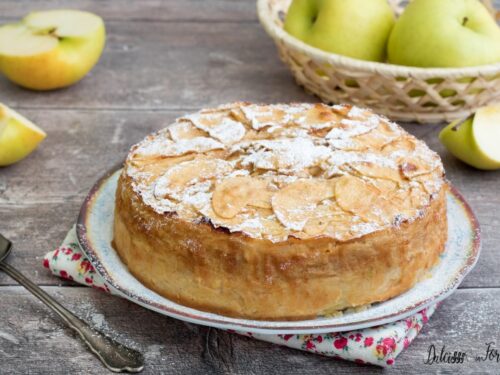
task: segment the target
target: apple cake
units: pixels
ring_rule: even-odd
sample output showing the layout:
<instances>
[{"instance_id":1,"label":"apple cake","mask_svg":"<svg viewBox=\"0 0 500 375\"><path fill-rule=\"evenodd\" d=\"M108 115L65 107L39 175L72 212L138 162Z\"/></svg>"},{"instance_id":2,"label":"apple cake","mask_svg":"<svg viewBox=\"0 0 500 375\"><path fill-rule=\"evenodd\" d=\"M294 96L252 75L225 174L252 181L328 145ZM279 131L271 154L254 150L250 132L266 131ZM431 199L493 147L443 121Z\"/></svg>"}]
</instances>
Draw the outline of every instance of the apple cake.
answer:
<instances>
[{"instance_id":1,"label":"apple cake","mask_svg":"<svg viewBox=\"0 0 500 375\"><path fill-rule=\"evenodd\" d=\"M347 105L301 104L258 105L247 103L233 103L181 117L168 127L147 137L131 149L118 182L114 223L114 246L131 273L146 286L169 299L186 306L234 317L276 320L299 320L332 314L344 309L386 300L411 288L438 260L447 240L446 185L442 163L438 155L395 123L368 110Z\"/></svg>"}]
</instances>

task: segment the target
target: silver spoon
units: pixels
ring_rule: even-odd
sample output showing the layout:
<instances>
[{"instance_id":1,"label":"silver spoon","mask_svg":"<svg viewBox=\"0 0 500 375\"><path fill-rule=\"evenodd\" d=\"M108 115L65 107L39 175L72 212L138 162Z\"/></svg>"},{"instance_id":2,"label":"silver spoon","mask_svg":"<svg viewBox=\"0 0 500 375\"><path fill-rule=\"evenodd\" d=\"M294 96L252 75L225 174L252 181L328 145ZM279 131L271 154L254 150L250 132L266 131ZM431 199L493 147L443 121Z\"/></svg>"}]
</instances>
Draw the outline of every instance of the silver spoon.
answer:
<instances>
[{"instance_id":1,"label":"silver spoon","mask_svg":"<svg viewBox=\"0 0 500 375\"><path fill-rule=\"evenodd\" d=\"M102 362L108 369L114 372L131 372L136 373L142 371L144 364L144 358L142 354L119 343L100 332L91 328L87 324L65 308L49 295L15 269L4 262L11 252L12 244L10 241L0 234L0 269L6 273L22 285L60 316L65 323L79 334L82 339L90 349Z\"/></svg>"}]
</instances>

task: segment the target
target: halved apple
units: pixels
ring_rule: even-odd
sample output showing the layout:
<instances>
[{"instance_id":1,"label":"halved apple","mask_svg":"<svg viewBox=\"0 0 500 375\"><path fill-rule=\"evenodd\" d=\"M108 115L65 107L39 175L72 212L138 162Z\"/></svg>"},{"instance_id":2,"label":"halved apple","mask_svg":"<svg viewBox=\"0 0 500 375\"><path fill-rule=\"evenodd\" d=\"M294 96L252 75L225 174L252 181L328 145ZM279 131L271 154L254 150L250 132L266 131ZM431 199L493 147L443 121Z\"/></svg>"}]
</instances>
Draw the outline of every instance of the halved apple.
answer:
<instances>
[{"instance_id":1,"label":"halved apple","mask_svg":"<svg viewBox=\"0 0 500 375\"><path fill-rule=\"evenodd\" d=\"M30 121L6 106L0 103L0 166L7 166L17 162L23 159L31 153L46 136L45 132Z\"/></svg>"},{"instance_id":2,"label":"halved apple","mask_svg":"<svg viewBox=\"0 0 500 375\"><path fill-rule=\"evenodd\" d=\"M466 163L476 168L486 170L491 170L500 169L500 105L492 105L478 110L475 115L470 117L464 121L457 120L450 124L440 132L439 137L444 146L455 156Z\"/></svg>"},{"instance_id":3,"label":"halved apple","mask_svg":"<svg viewBox=\"0 0 500 375\"><path fill-rule=\"evenodd\" d=\"M500 168L500 104L480 108L476 113L474 117L473 128L473 136L480 152L490 159L495 169Z\"/></svg>"},{"instance_id":4,"label":"halved apple","mask_svg":"<svg viewBox=\"0 0 500 375\"><path fill-rule=\"evenodd\" d=\"M105 29L103 19L91 13L75 10L51 10L31 13L19 23L0 26L0 70L11 80L21 86L35 90L49 90L68 86L78 81L86 75L99 59L105 44Z\"/></svg>"}]
</instances>

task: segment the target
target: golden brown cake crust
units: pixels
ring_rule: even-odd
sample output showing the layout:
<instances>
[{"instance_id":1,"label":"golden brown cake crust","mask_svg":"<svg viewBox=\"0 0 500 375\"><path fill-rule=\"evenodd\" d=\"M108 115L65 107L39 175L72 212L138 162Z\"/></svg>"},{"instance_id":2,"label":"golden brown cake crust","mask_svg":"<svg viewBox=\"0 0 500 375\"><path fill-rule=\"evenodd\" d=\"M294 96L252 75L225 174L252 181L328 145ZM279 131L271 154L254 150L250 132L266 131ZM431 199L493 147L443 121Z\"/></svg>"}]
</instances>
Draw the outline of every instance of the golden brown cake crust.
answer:
<instances>
[{"instance_id":1,"label":"golden brown cake crust","mask_svg":"<svg viewBox=\"0 0 500 375\"><path fill-rule=\"evenodd\" d=\"M181 154L170 155L172 148L154 153L139 153L144 143L133 148L120 178L117 190L114 233L114 242L117 251L132 273L149 288L181 304L224 315L254 319L297 320L333 313L339 310L389 299L411 288L438 260L447 239L446 200L442 166L437 156L398 127L391 125L396 136L372 144L377 135L367 139L365 134L353 135L354 144L361 145L360 139L367 140L370 152L380 153L396 141L404 149L408 143L420 149L417 159L411 152L401 156L401 149L396 149L390 154L396 162L393 173L390 167L380 169L376 162L356 159L348 159L332 177L322 173L319 163L310 175L290 180L253 199L262 207L229 204L222 197L231 196L230 203L249 193L240 185L254 183L255 174L244 175L225 177L216 176L206 185L210 211L194 204L186 208L191 200L179 201L172 192L178 183L180 192L190 188L185 182L186 168L179 175L168 171L199 156L198 169L207 175L203 159L228 159L228 154L216 149L183 150ZM316 210L327 213L319 224L316 216L300 216L304 210L289 209L302 203L293 196L298 190L306 201L309 195L319 195L322 206L315 200ZM241 222L234 226L235 217L272 220L271 228L259 226L259 231L241 230ZM315 142L336 131L335 125L311 137ZM277 171L256 175L261 179L285 173ZM146 143L154 143L165 134L161 132L148 138ZM319 105L318 110L342 112L337 108ZM338 151L347 142L337 142L331 149ZM346 222L351 226L364 226L364 232L350 229ZM242 121L248 135L253 126ZM342 107L346 117L352 107ZM223 108L240 108L241 104L234 104ZM288 175L303 173L288 169ZM360 154L360 149L343 151ZM255 130L251 137L262 137ZM362 110L356 109L354 113L359 117ZM306 165L304 170L311 171L311 165ZM382 118L378 126L388 121ZM374 116L366 110L363 115ZM170 143L178 147L178 140ZM361 201L370 206L366 210Z\"/></svg>"},{"instance_id":2,"label":"golden brown cake crust","mask_svg":"<svg viewBox=\"0 0 500 375\"><path fill-rule=\"evenodd\" d=\"M115 220L115 247L130 270L143 284L177 303L224 315L257 319L304 319L346 308L386 300L411 288L427 270L437 262L444 247L447 235L445 189L434 199L424 215L412 223L407 223L345 242L325 238L308 240L290 239L284 242L276 243L214 228L208 223L195 224L178 219L175 215L159 214L143 204L132 188L128 178L122 176L119 182Z\"/></svg>"}]
</instances>

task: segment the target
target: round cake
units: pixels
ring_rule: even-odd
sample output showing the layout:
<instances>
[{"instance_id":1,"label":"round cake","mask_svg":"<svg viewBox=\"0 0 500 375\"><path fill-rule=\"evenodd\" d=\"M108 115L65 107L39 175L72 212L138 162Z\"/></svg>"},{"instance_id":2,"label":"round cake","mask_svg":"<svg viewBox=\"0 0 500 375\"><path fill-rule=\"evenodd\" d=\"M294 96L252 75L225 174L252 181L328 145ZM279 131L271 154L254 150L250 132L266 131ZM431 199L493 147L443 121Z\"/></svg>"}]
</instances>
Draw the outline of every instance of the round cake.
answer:
<instances>
[{"instance_id":1,"label":"round cake","mask_svg":"<svg viewBox=\"0 0 500 375\"><path fill-rule=\"evenodd\" d=\"M368 110L346 105L302 104L259 105L247 103L233 103L181 117L168 127L149 136L131 149L118 183L114 227L114 247L132 274L150 289L180 304L223 315L253 319L297 320L332 314L344 309L386 300L411 288L438 260L447 240L446 188L443 166L438 155L399 126Z\"/></svg>"}]
</instances>

